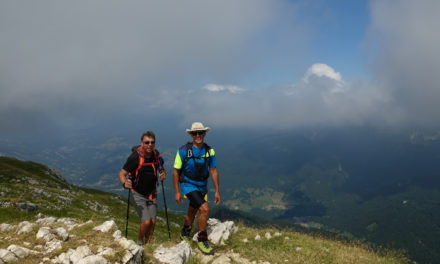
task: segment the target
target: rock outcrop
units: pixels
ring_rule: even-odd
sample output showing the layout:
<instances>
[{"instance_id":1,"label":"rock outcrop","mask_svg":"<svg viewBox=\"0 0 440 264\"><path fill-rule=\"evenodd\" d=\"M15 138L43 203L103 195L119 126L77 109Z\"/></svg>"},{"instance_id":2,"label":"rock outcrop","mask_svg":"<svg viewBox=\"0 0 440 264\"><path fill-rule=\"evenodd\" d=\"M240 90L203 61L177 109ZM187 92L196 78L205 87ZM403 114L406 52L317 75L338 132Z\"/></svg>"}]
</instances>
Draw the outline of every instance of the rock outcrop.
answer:
<instances>
[{"instance_id":1,"label":"rock outcrop","mask_svg":"<svg viewBox=\"0 0 440 264\"><path fill-rule=\"evenodd\" d=\"M125 252L120 260L115 263L128 264L142 263L144 251L143 247L139 246L133 241L122 237L120 231L113 220L107 221L100 225L96 226L92 229L96 234L113 232L113 247L108 247L88 244L86 240L81 240L82 245L73 248L69 248L64 252L50 259L46 257L49 254L61 250L67 247L63 245L73 237L68 233L81 226L94 224L93 222L79 223L74 219L66 218L44 217L39 214L39 219L34 222L24 221L16 225L12 225L4 223L0 225L0 232L9 234L8 238L0 237L3 239L13 240L13 235L19 235L34 236L33 240L30 236L29 241L34 240L38 242L32 243L26 241L22 241L23 245L10 244L7 248L0 249L0 264L15 262L33 255L35 259L39 259L41 263L68 264L103 264L110 263L108 258L112 258L112 264L117 257L116 250ZM118 249L113 248L118 246Z\"/></svg>"},{"instance_id":2,"label":"rock outcrop","mask_svg":"<svg viewBox=\"0 0 440 264\"><path fill-rule=\"evenodd\" d=\"M198 258L202 260L202 263L207 263L213 261L212 263L231 263L231 261L240 261L237 263L245 263L243 259L239 258L237 254L232 255L235 257L227 257L229 262L225 262L222 260L226 260L224 254L217 254L213 256L205 256L198 252L194 252L191 247L187 242L183 241L174 247L167 248L161 245L154 251L154 257L162 263L168 263L172 264L176 263L181 264L185 263L188 259L197 255ZM210 242L214 244L223 244L229 239L230 235L238 231L238 227L236 227L232 221L228 221L222 222L218 219L210 218L208 220L208 224L207 228ZM197 242L197 233L193 236L193 241Z\"/></svg>"}]
</instances>

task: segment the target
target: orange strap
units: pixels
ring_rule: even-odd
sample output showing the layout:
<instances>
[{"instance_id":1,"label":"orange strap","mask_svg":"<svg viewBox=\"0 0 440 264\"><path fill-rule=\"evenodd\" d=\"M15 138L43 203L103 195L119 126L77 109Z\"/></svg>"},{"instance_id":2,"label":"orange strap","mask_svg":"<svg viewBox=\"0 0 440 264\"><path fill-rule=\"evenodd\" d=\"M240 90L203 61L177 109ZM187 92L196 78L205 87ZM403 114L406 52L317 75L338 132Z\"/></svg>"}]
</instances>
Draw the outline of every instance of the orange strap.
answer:
<instances>
[{"instance_id":1,"label":"orange strap","mask_svg":"<svg viewBox=\"0 0 440 264\"><path fill-rule=\"evenodd\" d=\"M135 184L137 182L138 174L139 170L144 166L146 166L148 165L153 167L153 169L155 177L158 177L157 172L156 165L159 166L160 166L160 159L161 155L159 153L158 155L155 149L154 151L154 155L156 158L156 160L154 162L144 163L145 159L142 153L142 147L139 147L136 151L138 152L139 158L139 163L137 168L135 171L134 179L133 179ZM157 185L158 187L159 183L157 180Z\"/></svg>"}]
</instances>

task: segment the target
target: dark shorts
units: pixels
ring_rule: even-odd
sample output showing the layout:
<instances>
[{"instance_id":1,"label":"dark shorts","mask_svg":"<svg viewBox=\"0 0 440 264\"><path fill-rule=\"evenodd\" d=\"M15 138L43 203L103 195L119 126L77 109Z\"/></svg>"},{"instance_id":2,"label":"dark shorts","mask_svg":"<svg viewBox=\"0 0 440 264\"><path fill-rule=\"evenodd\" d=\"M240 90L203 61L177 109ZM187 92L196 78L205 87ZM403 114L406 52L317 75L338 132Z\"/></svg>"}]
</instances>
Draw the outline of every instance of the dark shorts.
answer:
<instances>
[{"instance_id":1,"label":"dark shorts","mask_svg":"<svg viewBox=\"0 0 440 264\"><path fill-rule=\"evenodd\" d=\"M186 195L190 203L190 206L194 208L199 209L202 204L206 202L204 198L204 195L199 191L193 191L187 194Z\"/></svg>"},{"instance_id":2,"label":"dark shorts","mask_svg":"<svg viewBox=\"0 0 440 264\"><path fill-rule=\"evenodd\" d=\"M130 199L139 217L140 222L143 222L147 220L156 218L157 210L157 206L156 202L149 201L148 197L145 196L140 194L135 191L131 191L131 194Z\"/></svg>"}]
</instances>

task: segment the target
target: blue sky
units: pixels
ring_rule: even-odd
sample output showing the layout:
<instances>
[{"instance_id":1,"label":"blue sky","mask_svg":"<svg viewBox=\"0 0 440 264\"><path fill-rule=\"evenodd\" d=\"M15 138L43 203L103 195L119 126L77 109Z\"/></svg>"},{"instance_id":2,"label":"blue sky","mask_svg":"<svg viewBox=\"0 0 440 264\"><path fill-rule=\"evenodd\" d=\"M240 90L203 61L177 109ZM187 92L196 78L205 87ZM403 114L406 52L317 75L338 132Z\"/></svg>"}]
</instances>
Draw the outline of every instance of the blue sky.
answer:
<instances>
[{"instance_id":1,"label":"blue sky","mask_svg":"<svg viewBox=\"0 0 440 264\"><path fill-rule=\"evenodd\" d=\"M69 2L49 1L30 2L0 1L0 120L3 132L44 130L49 127L57 129L91 128L100 124L96 120L124 127L138 119L153 120L155 124L174 124L182 128L197 120L219 127L281 128L286 129L315 126L358 126L439 128L440 72L438 68L440 39L438 34L440 1L383 0L359 1L290 1L282 0L204 1L200 0L178 1L97 1Z\"/></svg>"}]
</instances>

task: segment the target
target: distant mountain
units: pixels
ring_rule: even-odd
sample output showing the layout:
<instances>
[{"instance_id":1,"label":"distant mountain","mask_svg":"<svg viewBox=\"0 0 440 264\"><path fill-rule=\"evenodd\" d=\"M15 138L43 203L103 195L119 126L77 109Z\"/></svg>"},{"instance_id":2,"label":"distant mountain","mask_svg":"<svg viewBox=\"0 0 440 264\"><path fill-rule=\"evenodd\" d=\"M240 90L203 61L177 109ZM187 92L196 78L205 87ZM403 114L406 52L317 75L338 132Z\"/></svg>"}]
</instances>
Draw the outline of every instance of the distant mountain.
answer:
<instances>
[{"instance_id":1,"label":"distant mountain","mask_svg":"<svg viewBox=\"0 0 440 264\"><path fill-rule=\"evenodd\" d=\"M224 204L233 209L243 210L268 219L287 221L303 226L317 227L326 230L333 230L386 246L407 249L411 256L423 263L440 263L440 254L437 249L440 244L440 157L440 139L435 136L420 136L420 132L405 135L387 132L358 130L328 131L318 132L300 132L269 135L244 142L228 152L222 164L223 186L227 185Z\"/></svg>"},{"instance_id":2,"label":"distant mountain","mask_svg":"<svg viewBox=\"0 0 440 264\"><path fill-rule=\"evenodd\" d=\"M230 209L243 212L272 221L281 221L304 227L335 231L383 245L407 249L412 256L423 263L435 263L440 257L436 250L439 244L440 200L440 138L437 132L428 133L412 130L398 131L358 128L338 129L309 129L279 132L228 130L219 131L215 130L207 137L208 143L214 147L219 164L222 204ZM120 186L116 176L136 142L130 141L124 136L95 137L84 135L71 136L68 140L60 140L49 145L32 145L0 141L0 153L7 154L11 153L23 159L30 159L47 164L62 172L68 182L91 188L122 194L127 193ZM168 177L164 185L169 208L174 212L183 213L186 207L175 204L171 177L172 167L179 140L173 138L172 143L164 139L158 148L165 157Z\"/></svg>"}]
</instances>

